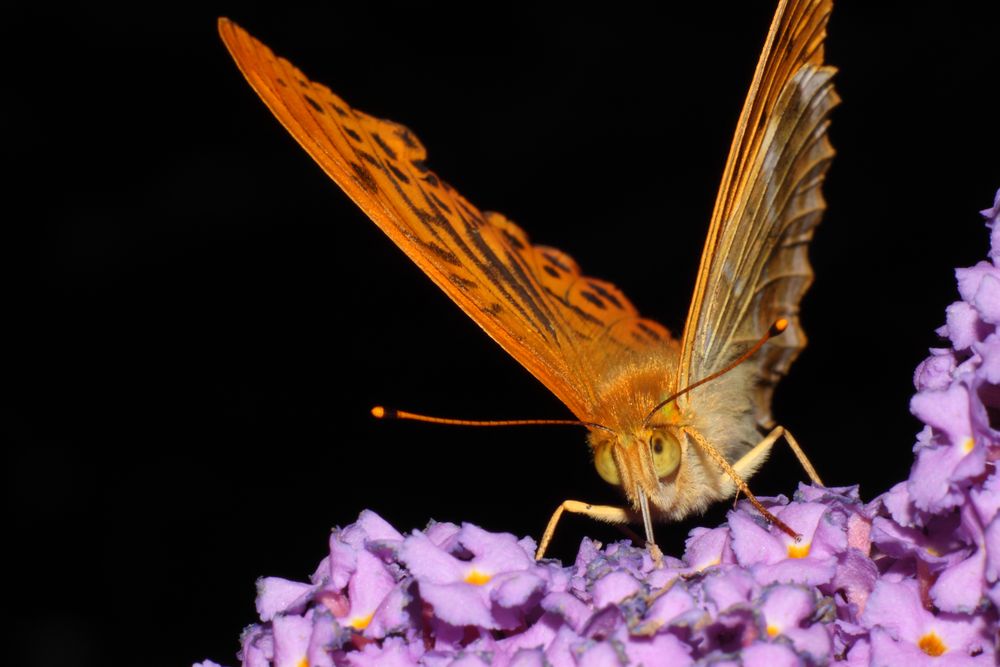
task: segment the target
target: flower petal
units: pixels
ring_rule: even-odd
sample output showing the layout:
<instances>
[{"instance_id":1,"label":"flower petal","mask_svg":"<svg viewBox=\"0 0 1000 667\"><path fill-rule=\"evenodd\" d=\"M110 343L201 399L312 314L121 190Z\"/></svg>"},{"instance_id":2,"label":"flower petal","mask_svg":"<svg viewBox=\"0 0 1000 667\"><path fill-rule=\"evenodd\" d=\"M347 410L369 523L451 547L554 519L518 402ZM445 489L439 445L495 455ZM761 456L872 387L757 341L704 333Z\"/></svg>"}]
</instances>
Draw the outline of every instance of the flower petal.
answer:
<instances>
[{"instance_id":1,"label":"flower petal","mask_svg":"<svg viewBox=\"0 0 1000 667\"><path fill-rule=\"evenodd\" d=\"M291 611L301 613L316 587L312 585L288 580L278 577L265 577L257 580L257 590L256 609L262 621L270 621L276 614Z\"/></svg>"}]
</instances>

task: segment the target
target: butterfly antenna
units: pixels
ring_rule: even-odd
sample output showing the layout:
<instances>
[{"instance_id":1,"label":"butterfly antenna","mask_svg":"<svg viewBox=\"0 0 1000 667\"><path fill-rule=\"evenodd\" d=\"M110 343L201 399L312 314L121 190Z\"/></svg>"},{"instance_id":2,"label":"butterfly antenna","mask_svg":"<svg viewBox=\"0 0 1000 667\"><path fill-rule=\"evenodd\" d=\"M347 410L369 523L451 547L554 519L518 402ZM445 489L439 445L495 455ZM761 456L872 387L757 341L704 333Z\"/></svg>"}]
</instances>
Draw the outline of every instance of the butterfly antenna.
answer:
<instances>
[{"instance_id":1,"label":"butterfly antenna","mask_svg":"<svg viewBox=\"0 0 1000 667\"><path fill-rule=\"evenodd\" d=\"M488 427L523 426L548 425L574 425L600 429L612 432L609 428L596 423L573 420L545 419L510 420L473 420L455 419L429 416L378 406L371 408L371 414L378 419L392 419L409 420L448 425Z\"/></svg>"},{"instance_id":2,"label":"butterfly antenna","mask_svg":"<svg viewBox=\"0 0 1000 667\"><path fill-rule=\"evenodd\" d=\"M695 388L706 383L716 379L735 368L753 356L768 340L780 334L787 329L789 323L786 318L779 318L769 328L762 338L758 340L755 344L731 363L720 370L689 385L656 405L649 413L643 423L644 428L648 427L650 421L659 410Z\"/></svg>"}]
</instances>

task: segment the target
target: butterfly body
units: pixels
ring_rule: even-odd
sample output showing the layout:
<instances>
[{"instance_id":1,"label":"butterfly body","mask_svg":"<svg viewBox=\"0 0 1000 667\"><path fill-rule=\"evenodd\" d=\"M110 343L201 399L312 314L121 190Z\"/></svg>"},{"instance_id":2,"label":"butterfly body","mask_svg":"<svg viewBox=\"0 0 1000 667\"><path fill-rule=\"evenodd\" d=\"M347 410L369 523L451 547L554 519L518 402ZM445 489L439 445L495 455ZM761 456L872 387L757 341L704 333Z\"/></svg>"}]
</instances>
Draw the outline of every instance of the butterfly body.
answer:
<instances>
[{"instance_id":1,"label":"butterfly body","mask_svg":"<svg viewBox=\"0 0 1000 667\"><path fill-rule=\"evenodd\" d=\"M680 399L657 412L647 427L650 409L675 392L679 351L676 344L664 346L663 354L623 366L619 375L610 379L602 396L601 425L608 429L591 429L588 440L599 471L602 457L608 456L617 474L601 475L608 481L620 486L634 507L638 506L635 490L641 487L659 515L670 520L680 520L732 495L734 489L732 480L719 470L718 466L686 436L684 429L695 429L709 439L726 459L732 462L738 460L761 439L749 397L754 373L752 364L739 367L715 381L692 391L697 393L689 402ZM673 450L672 460L657 470L656 440L667 440L662 446Z\"/></svg>"},{"instance_id":2,"label":"butterfly body","mask_svg":"<svg viewBox=\"0 0 1000 667\"><path fill-rule=\"evenodd\" d=\"M753 499L744 481L762 463L778 429L762 441L759 428L772 428L772 390L807 342L798 320L799 302L813 279L806 250L826 204L819 189L834 153L826 136L828 112L839 102L831 82L835 70L823 64L823 42L832 0L780 0L733 140L710 225L684 330L678 340L659 323L643 317L615 285L586 275L569 255L552 247L533 245L524 231L501 214L481 211L426 167L426 151L408 128L358 111L231 22L220 18L220 35L250 84L303 148L411 260L496 342L556 395L590 431L589 443L599 475L622 489L634 509L640 509L650 538L650 511L678 520L740 490ZM715 377L752 346L756 352L748 361L649 414L663 401L706 377ZM778 340L762 338L779 319L788 327ZM620 512L601 515L625 521Z\"/></svg>"}]
</instances>

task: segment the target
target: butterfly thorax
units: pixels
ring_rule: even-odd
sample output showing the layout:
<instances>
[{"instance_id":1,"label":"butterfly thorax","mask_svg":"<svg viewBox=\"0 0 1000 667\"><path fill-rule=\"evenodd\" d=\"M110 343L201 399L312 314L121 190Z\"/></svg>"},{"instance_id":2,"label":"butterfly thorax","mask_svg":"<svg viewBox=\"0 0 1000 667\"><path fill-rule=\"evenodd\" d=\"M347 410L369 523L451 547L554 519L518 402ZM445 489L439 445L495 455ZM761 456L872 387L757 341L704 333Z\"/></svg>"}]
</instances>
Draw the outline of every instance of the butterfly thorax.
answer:
<instances>
[{"instance_id":1,"label":"butterfly thorax","mask_svg":"<svg viewBox=\"0 0 1000 667\"><path fill-rule=\"evenodd\" d=\"M756 443L758 436L748 389L753 380L753 365L749 364L695 390L689 395L667 405L650 418L650 410L676 391L678 354L675 346L665 346L660 354L628 363L602 386L601 405L596 421L609 430L595 429L588 435L595 465L602 479L621 487L634 509L639 507L638 492L640 487L662 517L674 520L703 511L712 503L731 495L735 491L732 482L695 442L690 433L695 431L705 438L731 463Z\"/></svg>"}]
</instances>

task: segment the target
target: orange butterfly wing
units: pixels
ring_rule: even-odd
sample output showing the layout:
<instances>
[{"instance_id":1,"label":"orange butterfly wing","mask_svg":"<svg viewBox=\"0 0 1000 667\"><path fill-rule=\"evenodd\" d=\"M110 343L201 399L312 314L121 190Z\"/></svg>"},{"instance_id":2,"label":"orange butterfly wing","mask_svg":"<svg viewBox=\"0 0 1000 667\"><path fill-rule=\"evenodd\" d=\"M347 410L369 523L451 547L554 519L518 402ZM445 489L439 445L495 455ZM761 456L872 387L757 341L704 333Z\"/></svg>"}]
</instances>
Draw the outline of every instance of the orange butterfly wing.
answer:
<instances>
[{"instance_id":1,"label":"orange butterfly wing","mask_svg":"<svg viewBox=\"0 0 1000 667\"><path fill-rule=\"evenodd\" d=\"M808 244L826 206L819 189L834 153L827 137L828 114L839 101L831 80L836 69L823 65L825 31L833 0L780 0L736 130L717 197L682 340L678 386L682 387L718 370L763 335L779 316L789 319L789 329L766 344L754 359L755 379L752 394L758 424L771 426L770 404L774 387L807 342L798 320L799 302L813 279L807 254Z\"/></svg>"},{"instance_id":2,"label":"orange butterfly wing","mask_svg":"<svg viewBox=\"0 0 1000 667\"><path fill-rule=\"evenodd\" d=\"M568 406L582 421L596 421L596 386L623 362L674 342L665 328L640 316L626 297L612 284L584 276L571 257L555 249L531 245L523 230L498 213L483 213L426 167L426 151L414 135L402 125L373 117L352 108L323 85L311 82L295 67L231 21L219 19L220 35L247 80L283 125L326 172L377 225L474 321Z\"/></svg>"}]
</instances>

